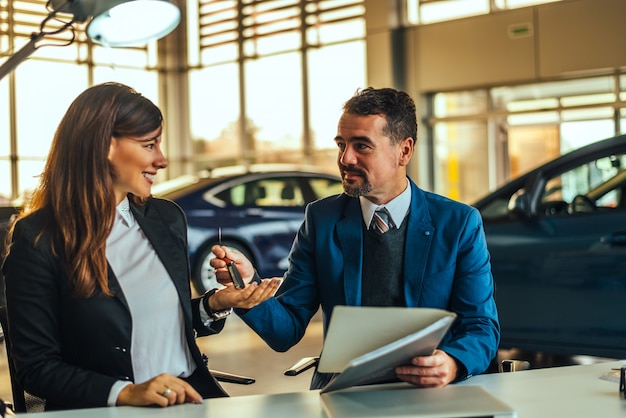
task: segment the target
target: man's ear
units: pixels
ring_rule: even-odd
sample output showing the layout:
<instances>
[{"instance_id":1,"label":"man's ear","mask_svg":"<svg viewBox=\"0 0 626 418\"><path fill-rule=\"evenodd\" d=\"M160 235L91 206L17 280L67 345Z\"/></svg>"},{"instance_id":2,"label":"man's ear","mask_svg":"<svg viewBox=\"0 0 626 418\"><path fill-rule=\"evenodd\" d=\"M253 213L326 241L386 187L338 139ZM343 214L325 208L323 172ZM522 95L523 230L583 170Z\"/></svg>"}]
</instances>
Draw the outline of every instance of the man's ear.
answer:
<instances>
[{"instance_id":1,"label":"man's ear","mask_svg":"<svg viewBox=\"0 0 626 418\"><path fill-rule=\"evenodd\" d=\"M398 149L400 154L399 157L399 166L407 166L412 157L414 150L414 139L410 137L407 137L398 144Z\"/></svg>"}]
</instances>

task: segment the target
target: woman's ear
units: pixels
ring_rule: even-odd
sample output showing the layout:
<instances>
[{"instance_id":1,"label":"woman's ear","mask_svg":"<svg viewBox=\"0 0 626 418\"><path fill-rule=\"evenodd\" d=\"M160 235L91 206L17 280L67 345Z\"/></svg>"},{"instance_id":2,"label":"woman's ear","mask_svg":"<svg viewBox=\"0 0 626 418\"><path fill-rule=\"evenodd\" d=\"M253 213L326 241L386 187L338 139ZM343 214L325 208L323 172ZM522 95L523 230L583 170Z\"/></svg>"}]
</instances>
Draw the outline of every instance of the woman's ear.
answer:
<instances>
[{"instance_id":1,"label":"woman's ear","mask_svg":"<svg viewBox=\"0 0 626 418\"><path fill-rule=\"evenodd\" d=\"M109 162L113 162L112 161L114 158L115 153L117 145L117 141L115 138L111 138L111 139L109 147L108 155L107 157Z\"/></svg>"}]
</instances>

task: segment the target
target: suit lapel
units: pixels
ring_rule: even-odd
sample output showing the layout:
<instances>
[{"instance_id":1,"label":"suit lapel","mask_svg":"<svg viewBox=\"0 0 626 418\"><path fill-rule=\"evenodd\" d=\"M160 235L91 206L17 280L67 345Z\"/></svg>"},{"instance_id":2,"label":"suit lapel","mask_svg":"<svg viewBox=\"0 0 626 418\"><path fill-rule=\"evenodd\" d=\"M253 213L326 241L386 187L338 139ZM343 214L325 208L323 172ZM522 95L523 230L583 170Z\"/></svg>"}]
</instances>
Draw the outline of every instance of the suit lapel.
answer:
<instances>
[{"instance_id":1,"label":"suit lapel","mask_svg":"<svg viewBox=\"0 0 626 418\"><path fill-rule=\"evenodd\" d=\"M412 188L410 209L407 221L407 233L405 245L404 264L404 285L405 299L407 306L418 306L421 294L425 271L435 229L430 216L424 192L417 187L414 182L409 181ZM346 304L353 306L361 306L363 245L362 213L358 199L350 199L344 208L342 219L337 224L337 230L343 253L343 276Z\"/></svg>"},{"instance_id":2,"label":"suit lapel","mask_svg":"<svg viewBox=\"0 0 626 418\"><path fill-rule=\"evenodd\" d=\"M403 269L405 278L404 284L405 300L408 306L417 307L420 299L425 270L435 228L432 223L424 193L411 181L410 183L412 188L410 209L408 219Z\"/></svg>"},{"instance_id":3,"label":"suit lapel","mask_svg":"<svg viewBox=\"0 0 626 418\"><path fill-rule=\"evenodd\" d=\"M344 289L346 300L346 304L352 306L361 306L361 296L362 256L363 242L361 209L358 199L351 198L345 207L343 217L337 224L337 230L342 249L343 257L343 275Z\"/></svg>"},{"instance_id":4,"label":"suit lapel","mask_svg":"<svg viewBox=\"0 0 626 418\"><path fill-rule=\"evenodd\" d=\"M130 309L122 289L116 276L110 265L107 262L108 266L108 282L109 288L113 293L114 297L118 299L123 305L130 314Z\"/></svg>"}]
</instances>

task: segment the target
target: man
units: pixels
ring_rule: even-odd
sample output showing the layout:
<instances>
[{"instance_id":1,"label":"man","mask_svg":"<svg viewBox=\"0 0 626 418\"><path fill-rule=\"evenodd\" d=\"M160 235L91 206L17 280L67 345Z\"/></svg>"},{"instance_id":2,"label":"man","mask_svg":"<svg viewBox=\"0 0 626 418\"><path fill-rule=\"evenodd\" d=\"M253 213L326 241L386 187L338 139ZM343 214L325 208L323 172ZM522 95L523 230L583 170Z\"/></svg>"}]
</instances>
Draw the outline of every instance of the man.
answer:
<instances>
[{"instance_id":1,"label":"man","mask_svg":"<svg viewBox=\"0 0 626 418\"><path fill-rule=\"evenodd\" d=\"M457 313L457 319L433 355L414 358L411 364L396 368L397 378L421 387L440 387L484 371L496 354L499 341L499 326L493 294L494 286L481 218L477 209L419 189L407 176L406 168L413 154L417 133L416 110L413 100L405 93L389 88L368 88L358 92L344 104L335 139L338 149L338 162L345 193L311 203L307 208L304 221L293 244L288 271L276 296L249 310L236 310L240 317L276 351L286 351L301 339L310 320L321 305L324 330L328 327L332 310L335 305L425 307L445 309ZM252 277L255 271L245 258L222 247L213 247L216 258L212 263L220 280L227 280L224 258L234 260L245 279ZM322 388L333 377L315 372L311 388ZM387 219L382 219L375 211L386 208Z\"/></svg>"}]
</instances>

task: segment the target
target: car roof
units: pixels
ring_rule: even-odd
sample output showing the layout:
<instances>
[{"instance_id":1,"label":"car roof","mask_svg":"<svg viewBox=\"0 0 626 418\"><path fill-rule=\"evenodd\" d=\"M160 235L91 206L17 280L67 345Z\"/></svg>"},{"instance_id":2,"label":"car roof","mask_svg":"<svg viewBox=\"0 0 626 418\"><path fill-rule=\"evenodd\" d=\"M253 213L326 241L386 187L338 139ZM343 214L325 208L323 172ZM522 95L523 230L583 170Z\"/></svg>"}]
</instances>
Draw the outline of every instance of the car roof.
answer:
<instances>
[{"instance_id":1,"label":"car roof","mask_svg":"<svg viewBox=\"0 0 626 418\"><path fill-rule=\"evenodd\" d=\"M549 172L561 166L566 163L573 162L583 159L593 158L594 155L603 155L607 149L612 149L616 152L626 152L626 134L594 142L590 144L576 149L555 158L508 181L496 189L489 192L471 205L479 208L491 200L492 197L505 189L514 189L519 187L538 175Z\"/></svg>"},{"instance_id":2,"label":"car roof","mask_svg":"<svg viewBox=\"0 0 626 418\"><path fill-rule=\"evenodd\" d=\"M237 184L240 178L245 177L250 180L257 178L262 178L270 175L273 177L288 177L299 176L310 177L319 176L340 181L340 177L336 174L330 173L328 169L315 166L301 165L273 164L255 164L247 167L241 166L222 167L211 170L202 172L197 175L184 175L161 183L155 184L152 188L152 193L154 196L165 197L171 199L175 199L180 196L206 187L211 184L217 184L230 183Z\"/></svg>"}]
</instances>

